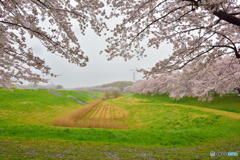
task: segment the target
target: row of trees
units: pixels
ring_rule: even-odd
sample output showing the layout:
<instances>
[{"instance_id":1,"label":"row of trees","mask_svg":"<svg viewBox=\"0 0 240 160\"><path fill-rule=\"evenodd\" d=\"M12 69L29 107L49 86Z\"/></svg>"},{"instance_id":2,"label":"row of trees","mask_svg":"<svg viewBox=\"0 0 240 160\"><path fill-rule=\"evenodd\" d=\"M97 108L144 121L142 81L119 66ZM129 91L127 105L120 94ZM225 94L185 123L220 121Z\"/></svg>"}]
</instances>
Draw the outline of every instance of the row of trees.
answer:
<instances>
[{"instance_id":1,"label":"row of trees","mask_svg":"<svg viewBox=\"0 0 240 160\"><path fill-rule=\"evenodd\" d=\"M120 92L122 90L120 88L116 87L108 87L104 88L92 87L77 87L73 89L76 90L89 91L93 91L106 92L115 91L115 90Z\"/></svg>"},{"instance_id":2,"label":"row of trees","mask_svg":"<svg viewBox=\"0 0 240 160\"><path fill-rule=\"evenodd\" d=\"M177 99L181 98L184 96L188 96L199 97L200 100L212 100L212 95L207 93L212 90L222 95L226 93L234 90L234 89L238 91L240 97L240 64L239 66L240 61L234 56L224 56L224 57L217 60L218 61L213 61L204 67L200 69L198 64L192 63L189 67L185 68L181 71L176 72L171 74L165 74L158 76L154 78L152 77L147 80L142 80L136 81L132 86L124 87L124 92L130 92L143 94L150 93L154 94L158 93L162 94L163 93L169 93L170 97Z\"/></svg>"},{"instance_id":3,"label":"row of trees","mask_svg":"<svg viewBox=\"0 0 240 160\"><path fill-rule=\"evenodd\" d=\"M216 61L227 55L240 59L240 29L240 7L237 0L144 0L140 1L112 0L95 0L87 1L74 0L75 4L68 0L56 1L34 0L10 0L12 1L0 0L0 84L9 89L9 84L17 83L21 83L25 80L31 83L45 82L49 81L40 75L43 74L57 76L50 72L50 67L46 64L44 60L34 55L34 51L26 45L26 36L34 37L38 39L49 52L56 54L79 66L84 67L88 61L88 58L81 49L80 45L76 36L72 29L71 21L74 19L79 23L79 28L83 35L89 24L98 36L109 30L107 20L121 16L122 21L120 21L111 32L113 36L106 39L108 44L105 50L110 60L121 55L126 61L134 57L140 58L146 56L144 46L141 46L141 42L146 39L149 41L147 47L153 47L158 49L162 42L168 42L173 44L173 52L167 59L161 60L155 64L156 65L149 70L140 69L147 77L156 76L161 74L170 73L171 81L175 81L176 75L180 73L184 82L184 77L196 77L195 73L205 73L210 76L209 68ZM215 77L218 81L210 84L210 88L215 88L216 84L220 83L224 84L225 78ZM32 72L32 67L42 73L40 74ZM192 87L197 84L193 82L185 84ZM226 71L226 66L231 66L231 60L229 64L223 65ZM195 70L188 72L194 66ZM201 93L198 91L192 91L192 93ZM205 90L200 94L205 94ZM239 79L238 76L233 79Z\"/></svg>"},{"instance_id":4,"label":"row of trees","mask_svg":"<svg viewBox=\"0 0 240 160\"><path fill-rule=\"evenodd\" d=\"M111 87L115 87L120 88L121 92L122 91L124 87L129 86L130 86L134 83L131 81L116 81L118 82L113 82L108 84L104 84L100 87L102 88Z\"/></svg>"},{"instance_id":5,"label":"row of trees","mask_svg":"<svg viewBox=\"0 0 240 160\"><path fill-rule=\"evenodd\" d=\"M63 86L61 85L40 85L36 84L22 85L16 84L18 85L10 85L9 87L11 90L20 88L25 89L42 89L46 90L51 89L56 90L63 89Z\"/></svg>"}]
</instances>

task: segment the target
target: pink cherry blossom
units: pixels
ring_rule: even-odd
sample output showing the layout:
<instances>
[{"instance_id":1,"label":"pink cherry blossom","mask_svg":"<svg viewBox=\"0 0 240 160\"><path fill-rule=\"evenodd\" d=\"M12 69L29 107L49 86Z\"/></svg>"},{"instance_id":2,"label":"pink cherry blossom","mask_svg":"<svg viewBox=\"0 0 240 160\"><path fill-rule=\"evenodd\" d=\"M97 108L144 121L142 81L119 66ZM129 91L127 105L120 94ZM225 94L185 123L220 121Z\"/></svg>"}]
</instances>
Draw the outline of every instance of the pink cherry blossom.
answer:
<instances>
[{"instance_id":1,"label":"pink cherry blossom","mask_svg":"<svg viewBox=\"0 0 240 160\"><path fill-rule=\"evenodd\" d=\"M76 36L72 29L72 19L77 20L82 34L85 34L86 27L90 24L92 29L100 36L100 32L107 26L100 17L105 14L104 4L102 1L94 0L89 1L75 0L75 2L67 0L63 0L59 1L55 0L1 0L0 3L0 84L2 85L11 91L8 85L14 83L21 83L25 80L31 83L46 82L49 80L41 76L46 75L57 76L50 72L50 67L46 65L44 60L34 55L33 50L26 45L26 35L37 38L49 52L56 54L66 59L71 63L74 63L82 67L86 66L86 62L88 62L88 58L81 49L80 45ZM33 73L33 68L41 72L39 73Z\"/></svg>"},{"instance_id":2,"label":"pink cherry blossom","mask_svg":"<svg viewBox=\"0 0 240 160\"><path fill-rule=\"evenodd\" d=\"M162 94L163 93L169 93L169 96L175 99L179 99L184 96L193 97L197 97L201 100L212 100L212 94L209 94L209 91L213 90L221 95L225 94L231 91L236 90L240 93L240 64L239 66L240 61L234 56L227 55L223 57L209 63L205 66L200 65L192 63L181 71L170 74L164 74L155 78L150 78L147 80L141 80L137 81L131 86L124 88L124 92L130 92L142 94L150 93L154 94L158 93Z\"/></svg>"},{"instance_id":3,"label":"pink cherry blossom","mask_svg":"<svg viewBox=\"0 0 240 160\"><path fill-rule=\"evenodd\" d=\"M159 0L127 1L119 0L121 1L109 0L107 2L113 9L110 17L117 17L121 15L122 21L112 30L113 36L106 39L109 44L105 51L108 53L108 59L110 60L117 56L121 56L128 60L134 57L139 58L147 55L141 42L146 39L148 39L148 43L147 47L153 47L158 49L162 42L173 43L173 52L169 58L161 60L157 63L149 70L140 69L147 77L154 76L163 73L175 72L176 70L180 70L193 64L199 65L200 68L209 64L213 61L225 55L233 55L237 58L240 58L239 49L240 51L240 7L237 0ZM158 54L163 54L160 49Z\"/></svg>"}]
</instances>

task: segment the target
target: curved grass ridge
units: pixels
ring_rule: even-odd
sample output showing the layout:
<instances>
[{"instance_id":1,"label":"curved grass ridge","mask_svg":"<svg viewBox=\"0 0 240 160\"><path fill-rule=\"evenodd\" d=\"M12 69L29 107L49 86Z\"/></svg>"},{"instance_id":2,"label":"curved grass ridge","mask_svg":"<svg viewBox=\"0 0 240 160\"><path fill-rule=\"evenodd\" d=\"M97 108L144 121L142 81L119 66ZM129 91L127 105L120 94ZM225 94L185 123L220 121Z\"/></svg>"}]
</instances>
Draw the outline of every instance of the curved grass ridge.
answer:
<instances>
[{"instance_id":1,"label":"curved grass ridge","mask_svg":"<svg viewBox=\"0 0 240 160\"><path fill-rule=\"evenodd\" d=\"M164 103L164 105L175 105L188 108L191 108L207 112L212 113L218 115L225 116L231 118L240 120L240 114L231 112L224 111L213 109L200 107L187 105L175 104L168 104Z\"/></svg>"},{"instance_id":2,"label":"curved grass ridge","mask_svg":"<svg viewBox=\"0 0 240 160\"><path fill-rule=\"evenodd\" d=\"M96 100L89 104L85 106L73 111L62 117L57 119L54 124L54 126L70 127L74 127L75 126L75 122L80 119L87 115L94 107L102 101L103 100L100 99Z\"/></svg>"}]
</instances>

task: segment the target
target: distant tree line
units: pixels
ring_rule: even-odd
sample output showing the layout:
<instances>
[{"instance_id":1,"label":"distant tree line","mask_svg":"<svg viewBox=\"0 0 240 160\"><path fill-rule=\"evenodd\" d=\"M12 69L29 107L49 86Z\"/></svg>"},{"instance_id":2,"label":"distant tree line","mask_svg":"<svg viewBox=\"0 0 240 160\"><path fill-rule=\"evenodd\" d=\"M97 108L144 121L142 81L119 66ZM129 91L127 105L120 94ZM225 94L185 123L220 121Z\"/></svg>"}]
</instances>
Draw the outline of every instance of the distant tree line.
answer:
<instances>
[{"instance_id":1,"label":"distant tree line","mask_svg":"<svg viewBox=\"0 0 240 160\"><path fill-rule=\"evenodd\" d=\"M77 87L73 89L75 90L90 91L95 91L104 92L108 92L116 90L120 92L122 90L120 88L116 87L108 87L104 88L90 87Z\"/></svg>"},{"instance_id":2,"label":"distant tree line","mask_svg":"<svg viewBox=\"0 0 240 160\"><path fill-rule=\"evenodd\" d=\"M49 89L56 90L63 89L63 86L61 85L57 85L51 84L47 85L31 84L25 85L13 84L8 87L11 89L11 90L20 88L25 89L41 89L45 90Z\"/></svg>"},{"instance_id":3,"label":"distant tree line","mask_svg":"<svg viewBox=\"0 0 240 160\"><path fill-rule=\"evenodd\" d=\"M120 88L121 91L123 91L123 88L129 86L130 86L134 83L131 81L119 81L115 82L107 84L104 84L100 87L103 88L112 87L116 87Z\"/></svg>"}]
</instances>

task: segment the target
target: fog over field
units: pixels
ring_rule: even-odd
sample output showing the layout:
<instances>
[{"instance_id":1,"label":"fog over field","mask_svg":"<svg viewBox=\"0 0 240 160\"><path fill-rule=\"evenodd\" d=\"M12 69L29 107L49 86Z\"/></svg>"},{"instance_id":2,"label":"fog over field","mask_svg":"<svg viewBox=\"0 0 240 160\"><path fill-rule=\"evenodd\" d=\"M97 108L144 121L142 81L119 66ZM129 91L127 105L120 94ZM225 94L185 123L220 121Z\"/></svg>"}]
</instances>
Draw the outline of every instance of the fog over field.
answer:
<instances>
[{"instance_id":1,"label":"fog over field","mask_svg":"<svg viewBox=\"0 0 240 160\"><path fill-rule=\"evenodd\" d=\"M58 75L62 75L56 78L50 77L52 82L56 85L60 84L65 88L83 87L90 86L100 85L117 81L133 81L133 71L129 71L132 69L141 68L147 69L154 66L157 61L167 58L172 52L172 45L170 44L162 43L159 49L146 48L147 57L143 57L142 59L138 60L134 58L129 61L124 61L123 57L118 57L110 61L107 61L107 54L103 52L100 56L100 51L106 49L106 44L105 40L109 35L99 37L89 28L87 30L85 35L82 35L78 27L77 23L73 23L74 27L74 31L78 39L82 49L89 58L89 62L88 62L86 67L78 67L77 65L69 63L66 59L62 58L47 51L40 42L36 39L28 39L27 44L33 48L34 53L40 57L45 59L47 64L52 68L52 72ZM142 79L143 75L142 73L136 73L136 80ZM147 44L147 41L139 43L145 48ZM28 82L24 83L28 85Z\"/></svg>"}]
</instances>

